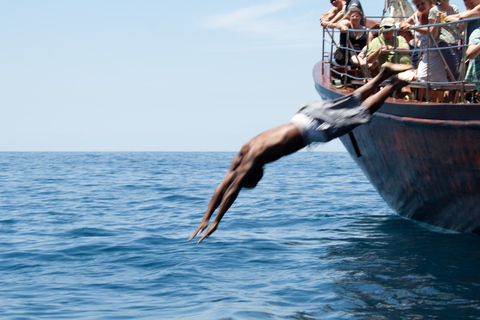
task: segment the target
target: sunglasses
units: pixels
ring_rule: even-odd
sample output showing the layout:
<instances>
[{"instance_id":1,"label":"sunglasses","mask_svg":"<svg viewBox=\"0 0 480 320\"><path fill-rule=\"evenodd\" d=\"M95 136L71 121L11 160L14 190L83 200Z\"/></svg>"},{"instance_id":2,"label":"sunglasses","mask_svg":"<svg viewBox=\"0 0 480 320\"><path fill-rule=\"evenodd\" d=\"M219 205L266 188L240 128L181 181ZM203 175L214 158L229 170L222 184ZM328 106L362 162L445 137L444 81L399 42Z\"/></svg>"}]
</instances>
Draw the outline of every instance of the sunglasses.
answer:
<instances>
[{"instance_id":1,"label":"sunglasses","mask_svg":"<svg viewBox=\"0 0 480 320\"><path fill-rule=\"evenodd\" d=\"M337 1L335 0L330 0L330 3L332 4Z\"/></svg>"}]
</instances>

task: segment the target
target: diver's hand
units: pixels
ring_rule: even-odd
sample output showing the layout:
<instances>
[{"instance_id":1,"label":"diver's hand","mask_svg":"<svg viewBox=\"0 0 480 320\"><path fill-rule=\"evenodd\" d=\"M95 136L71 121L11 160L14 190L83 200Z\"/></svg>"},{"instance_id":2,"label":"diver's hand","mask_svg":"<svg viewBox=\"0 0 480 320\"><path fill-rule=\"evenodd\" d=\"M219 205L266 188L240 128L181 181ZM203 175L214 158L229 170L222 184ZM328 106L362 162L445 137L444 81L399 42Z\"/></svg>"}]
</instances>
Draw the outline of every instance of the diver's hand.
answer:
<instances>
[{"instance_id":1,"label":"diver's hand","mask_svg":"<svg viewBox=\"0 0 480 320\"><path fill-rule=\"evenodd\" d=\"M190 241L195 237L200 234L207 228L208 224L208 218L206 221L205 218L204 218L197 229L196 230L188 240L189 241ZM203 240L204 237L202 237L202 238L199 242L202 240Z\"/></svg>"}]
</instances>

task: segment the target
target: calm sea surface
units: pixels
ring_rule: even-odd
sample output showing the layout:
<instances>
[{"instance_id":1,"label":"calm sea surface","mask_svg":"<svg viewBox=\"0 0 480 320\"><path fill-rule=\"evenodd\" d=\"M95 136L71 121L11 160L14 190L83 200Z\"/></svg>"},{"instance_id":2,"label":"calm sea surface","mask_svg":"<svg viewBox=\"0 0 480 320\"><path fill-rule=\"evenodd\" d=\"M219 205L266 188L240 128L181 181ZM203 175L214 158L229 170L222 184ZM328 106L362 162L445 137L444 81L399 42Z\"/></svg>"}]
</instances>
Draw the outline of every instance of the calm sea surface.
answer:
<instances>
[{"instance_id":1,"label":"calm sea surface","mask_svg":"<svg viewBox=\"0 0 480 320\"><path fill-rule=\"evenodd\" d=\"M187 240L199 223L212 193L230 165L234 153L0 153L0 319L480 319L480 236L434 232L395 215L382 200L346 153L327 153L307 151L298 153L267 166L264 178L256 189L243 191L214 234L200 245Z\"/></svg>"}]
</instances>

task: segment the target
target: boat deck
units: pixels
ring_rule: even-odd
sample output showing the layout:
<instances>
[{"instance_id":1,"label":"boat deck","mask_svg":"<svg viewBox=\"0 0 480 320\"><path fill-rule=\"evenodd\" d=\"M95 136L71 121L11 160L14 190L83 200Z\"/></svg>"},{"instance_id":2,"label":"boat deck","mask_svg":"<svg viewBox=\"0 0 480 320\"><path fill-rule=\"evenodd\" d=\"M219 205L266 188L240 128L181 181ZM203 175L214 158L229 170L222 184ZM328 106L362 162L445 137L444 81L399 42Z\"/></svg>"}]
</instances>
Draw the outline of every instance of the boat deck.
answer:
<instances>
[{"instance_id":1,"label":"boat deck","mask_svg":"<svg viewBox=\"0 0 480 320\"><path fill-rule=\"evenodd\" d=\"M395 116L406 117L423 121L432 120L455 121L478 121L480 118L480 104L465 102L423 102L415 100L407 100L390 97L378 112L380 114L385 113ZM346 86L336 87L332 82L330 67L329 61L320 61L315 66L313 70L313 76L316 88L323 99L335 99L345 95L351 94L356 88L364 84L364 81L354 80ZM476 91L476 87L472 85L465 85L463 86L471 91L464 90L464 94L471 92L473 95ZM458 92L459 84L452 84L447 88L453 88ZM423 87L420 85L412 84L410 88L414 89ZM448 85L442 85L443 88Z\"/></svg>"}]
</instances>

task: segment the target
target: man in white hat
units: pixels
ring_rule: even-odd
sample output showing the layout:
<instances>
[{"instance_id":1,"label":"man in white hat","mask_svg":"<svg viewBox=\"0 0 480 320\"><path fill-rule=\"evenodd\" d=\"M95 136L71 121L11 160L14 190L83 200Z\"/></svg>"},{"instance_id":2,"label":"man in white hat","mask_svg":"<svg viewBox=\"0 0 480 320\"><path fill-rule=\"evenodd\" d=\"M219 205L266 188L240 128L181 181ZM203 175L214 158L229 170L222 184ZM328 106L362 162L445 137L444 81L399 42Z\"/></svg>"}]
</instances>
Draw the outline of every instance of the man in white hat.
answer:
<instances>
[{"instance_id":1,"label":"man in white hat","mask_svg":"<svg viewBox=\"0 0 480 320\"><path fill-rule=\"evenodd\" d=\"M392 18L385 18L381 21L380 28L380 33L378 37L372 40L367 55L367 59L369 63L374 62L377 58L379 67L387 61L394 63L408 64L411 65L412 63L411 59L407 53L395 53L394 50L410 50L407 41L402 36L394 35L395 20Z\"/></svg>"},{"instance_id":2,"label":"man in white hat","mask_svg":"<svg viewBox=\"0 0 480 320\"><path fill-rule=\"evenodd\" d=\"M412 65L412 61L408 53L409 52L396 52L396 50L410 50L409 46L405 38L396 34L398 30L394 30L395 26L395 20L389 17L382 20L380 26L380 35L371 41L367 55L367 62L372 63L377 59L379 68L386 62L398 63L403 64ZM412 69L400 74L398 78L410 81L415 77L415 73Z\"/></svg>"}]
</instances>

